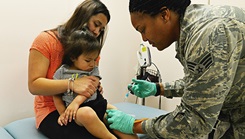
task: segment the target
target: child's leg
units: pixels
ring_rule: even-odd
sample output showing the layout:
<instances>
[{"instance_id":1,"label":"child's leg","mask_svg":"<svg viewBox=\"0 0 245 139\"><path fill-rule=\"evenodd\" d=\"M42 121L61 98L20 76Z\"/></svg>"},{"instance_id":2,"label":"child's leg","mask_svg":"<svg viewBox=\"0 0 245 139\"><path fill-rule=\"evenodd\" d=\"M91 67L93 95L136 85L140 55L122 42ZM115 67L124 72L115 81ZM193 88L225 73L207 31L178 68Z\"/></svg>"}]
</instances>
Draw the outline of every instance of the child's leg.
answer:
<instances>
[{"instance_id":1,"label":"child's leg","mask_svg":"<svg viewBox=\"0 0 245 139\"><path fill-rule=\"evenodd\" d=\"M108 103L107 105L107 109L116 109L118 108L113 105Z\"/></svg>"},{"instance_id":2,"label":"child's leg","mask_svg":"<svg viewBox=\"0 0 245 139\"><path fill-rule=\"evenodd\" d=\"M83 126L93 135L98 138L105 139L116 139L116 137L111 133L109 131L106 127L104 123L100 120L95 112L92 108L86 106L84 107L79 108L77 112L75 121L78 125Z\"/></svg>"},{"instance_id":3,"label":"child's leg","mask_svg":"<svg viewBox=\"0 0 245 139\"><path fill-rule=\"evenodd\" d=\"M116 135L121 139L139 139L137 135L135 134L126 134L116 130L113 130L114 134ZM108 103L107 105L107 109L118 109L116 107L111 104ZM106 113L104 117L104 122L107 123L106 119L105 121Z\"/></svg>"},{"instance_id":4,"label":"child's leg","mask_svg":"<svg viewBox=\"0 0 245 139\"><path fill-rule=\"evenodd\" d=\"M114 134L116 135L121 139L139 139L139 137L135 134L126 134L116 130L113 130Z\"/></svg>"}]
</instances>

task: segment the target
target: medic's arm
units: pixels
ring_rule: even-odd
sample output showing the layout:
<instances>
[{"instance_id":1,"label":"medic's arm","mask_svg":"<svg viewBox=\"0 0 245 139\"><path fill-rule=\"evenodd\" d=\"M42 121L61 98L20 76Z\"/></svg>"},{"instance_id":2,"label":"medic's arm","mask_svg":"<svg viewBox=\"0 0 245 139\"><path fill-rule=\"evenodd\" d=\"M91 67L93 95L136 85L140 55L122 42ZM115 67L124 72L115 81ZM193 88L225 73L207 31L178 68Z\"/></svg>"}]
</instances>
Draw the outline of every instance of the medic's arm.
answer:
<instances>
[{"instance_id":1,"label":"medic's arm","mask_svg":"<svg viewBox=\"0 0 245 139\"><path fill-rule=\"evenodd\" d=\"M172 82L166 82L162 83L163 85L164 91L163 95L167 98L179 97L183 97L182 96L184 92L183 90L184 88L185 83L183 79L179 79L181 80L177 80Z\"/></svg>"}]
</instances>

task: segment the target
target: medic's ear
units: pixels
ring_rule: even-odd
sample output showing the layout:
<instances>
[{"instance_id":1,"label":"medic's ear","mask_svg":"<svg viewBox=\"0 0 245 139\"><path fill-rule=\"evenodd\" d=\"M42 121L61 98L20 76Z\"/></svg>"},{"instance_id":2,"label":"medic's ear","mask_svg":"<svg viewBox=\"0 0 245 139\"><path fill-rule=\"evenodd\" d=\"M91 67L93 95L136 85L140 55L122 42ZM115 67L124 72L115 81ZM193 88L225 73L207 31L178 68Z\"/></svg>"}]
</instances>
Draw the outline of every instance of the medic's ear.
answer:
<instances>
[{"instance_id":1,"label":"medic's ear","mask_svg":"<svg viewBox=\"0 0 245 139\"><path fill-rule=\"evenodd\" d=\"M170 12L168 8L166 7L162 7L160 10L161 16L166 23L169 19L170 13Z\"/></svg>"}]
</instances>

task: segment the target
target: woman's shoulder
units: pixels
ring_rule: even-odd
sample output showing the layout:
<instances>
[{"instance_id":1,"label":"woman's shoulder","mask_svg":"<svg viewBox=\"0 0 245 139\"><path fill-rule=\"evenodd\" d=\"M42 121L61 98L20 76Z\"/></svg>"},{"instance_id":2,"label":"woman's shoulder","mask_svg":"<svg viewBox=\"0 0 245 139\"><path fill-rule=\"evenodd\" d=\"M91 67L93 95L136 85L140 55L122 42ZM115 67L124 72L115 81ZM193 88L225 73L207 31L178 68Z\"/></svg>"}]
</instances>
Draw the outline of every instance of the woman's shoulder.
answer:
<instances>
[{"instance_id":1,"label":"woman's shoulder","mask_svg":"<svg viewBox=\"0 0 245 139\"><path fill-rule=\"evenodd\" d=\"M62 49L61 45L62 46L59 40L53 31L44 31L40 32L38 36L35 39L32 45L32 48L43 48L41 49L45 48L50 50L55 49L59 49L63 50ZM57 47L59 48L56 48Z\"/></svg>"},{"instance_id":2,"label":"woman's shoulder","mask_svg":"<svg viewBox=\"0 0 245 139\"><path fill-rule=\"evenodd\" d=\"M51 57L60 57L63 51L63 49L62 45L56 36L52 31L42 31L35 39L33 42L31 47L30 50L36 50L40 52L49 59Z\"/></svg>"},{"instance_id":3,"label":"woman's shoulder","mask_svg":"<svg viewBox=\"0 0 245 139\"><path fill-rule=\"evenodd\" d=\"M55 41L59 41L59 40L56 35L53 31L48 30L46 31L42 31L37 37L37 38L51 41L51 40Z\"/></svg>"}]
</instances>

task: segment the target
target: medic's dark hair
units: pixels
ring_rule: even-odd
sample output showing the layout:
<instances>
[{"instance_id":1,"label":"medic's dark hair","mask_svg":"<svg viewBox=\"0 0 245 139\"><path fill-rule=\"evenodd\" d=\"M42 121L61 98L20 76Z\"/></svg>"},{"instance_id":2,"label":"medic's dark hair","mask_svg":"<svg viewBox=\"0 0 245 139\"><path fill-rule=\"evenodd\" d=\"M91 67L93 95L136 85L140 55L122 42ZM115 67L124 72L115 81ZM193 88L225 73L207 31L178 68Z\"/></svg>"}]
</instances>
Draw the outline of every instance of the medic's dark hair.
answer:
<instances>
[{"instance_id":1,"label":"medic's dark hair","mask_svg":"<svg viewBox=\"0 0 245 139\"><path fill-rule=\"evenodd\" d=\"M183 16L186 9L190 4L192 2L189 0L130 0L129 5L129 9L130 13L137 12L138 12L151 15L152 16L154 16L161 12L162 12L163 8L164 7L177 13L181 16Z\"/></svg>"}]
</instances>

